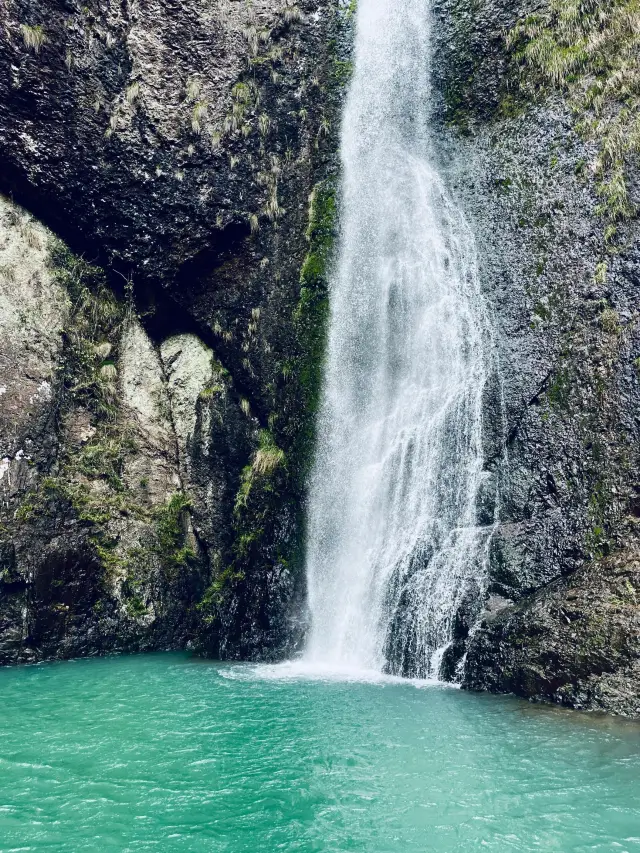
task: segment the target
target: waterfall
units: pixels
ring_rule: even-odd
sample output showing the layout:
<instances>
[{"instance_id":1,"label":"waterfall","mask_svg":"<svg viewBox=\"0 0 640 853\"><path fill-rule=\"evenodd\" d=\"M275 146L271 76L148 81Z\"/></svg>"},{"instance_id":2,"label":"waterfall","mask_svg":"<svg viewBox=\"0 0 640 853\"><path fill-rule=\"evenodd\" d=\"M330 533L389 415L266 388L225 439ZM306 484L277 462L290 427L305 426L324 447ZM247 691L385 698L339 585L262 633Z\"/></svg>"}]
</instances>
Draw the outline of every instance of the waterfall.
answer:
<instances>
[{"instance_id":1,"label":"waterfall","mask_svg":"<svg viewBox=\"0 0 640 853\"><path fill-rule=\"evenodd\" d=\"M338 255L330 293L331 312L317 450L309 498L307 569L311 623L305 659L326 666L362 668L423 677L438 674L440 657L452 638L456 615L465 601L480 601L486 589L485 561L489 528L477 525L477 502L482 482L481 405L486 376L489 332L479 288L473 236L437 173L429 126L430 82L430 12L428 0L358 0L354 71L344 111L341 141L342 169L341 230Z\"/></svg>"}]
</instances>

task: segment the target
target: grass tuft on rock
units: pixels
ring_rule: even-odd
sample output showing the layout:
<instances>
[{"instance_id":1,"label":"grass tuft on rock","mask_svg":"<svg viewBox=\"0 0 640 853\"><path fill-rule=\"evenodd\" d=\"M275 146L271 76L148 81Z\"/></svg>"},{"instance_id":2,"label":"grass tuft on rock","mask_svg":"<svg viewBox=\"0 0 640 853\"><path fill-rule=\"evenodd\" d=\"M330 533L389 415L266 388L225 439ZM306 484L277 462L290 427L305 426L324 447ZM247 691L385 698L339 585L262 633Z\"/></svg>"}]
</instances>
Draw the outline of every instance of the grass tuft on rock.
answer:
<instances>
[{"instance_id":1,"label":"grass tuft on rock","mask_svg":"<svg viewBox=\"0 0 640 853\"><path fill-rule=\"evenodd\" d=\"M569 92L574 110L580 117L579 128L586 137L599 140L599 154L593 166L602 200L599 212L614 223L636 215L636 207L629 195L627 167L640 151L640 0L548 0L546 7L518 22L507 36L507 43L523 71L519 84L525 89L541 91L550 87Z\"/></svg>"},{"instance_id":2,"label":"grass tuft on rock","mask_svg":"<svg viewBox=\"0 0 640 853\"><path fill-rule=\"evenodd\" d=\"M42 25L31 26L23 23L20 28L25 46L33 51L37 54L45 43L47 41Z\"/></svg>"}]
</instances>

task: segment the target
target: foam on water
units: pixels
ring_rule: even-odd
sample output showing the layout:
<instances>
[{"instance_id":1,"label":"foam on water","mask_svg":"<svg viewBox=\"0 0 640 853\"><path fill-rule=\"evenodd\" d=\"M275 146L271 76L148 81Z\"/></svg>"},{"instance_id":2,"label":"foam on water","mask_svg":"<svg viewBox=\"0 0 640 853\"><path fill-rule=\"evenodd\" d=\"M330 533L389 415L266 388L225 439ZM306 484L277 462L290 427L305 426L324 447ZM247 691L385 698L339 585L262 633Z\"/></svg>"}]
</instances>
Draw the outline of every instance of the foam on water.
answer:
<instances>
[{"instance_id":1,"label":"foam on water","mask_svg":"<svg viewBox=\"0 0 640 853\"><path fill-rule=\"evenodd\" d=\"M451 688L455 685L441 681L436 678L406 678L372 669L362 669L354 666L325 664L321 662L308 661L306 657L275 664L251 664L240 666L236 664L219 669L219 674L224 678L246 680L303 681L340 682L367 684L393 684L410 685L418 688L433 687L444 687Z\"/></svg>"}]
</instances>

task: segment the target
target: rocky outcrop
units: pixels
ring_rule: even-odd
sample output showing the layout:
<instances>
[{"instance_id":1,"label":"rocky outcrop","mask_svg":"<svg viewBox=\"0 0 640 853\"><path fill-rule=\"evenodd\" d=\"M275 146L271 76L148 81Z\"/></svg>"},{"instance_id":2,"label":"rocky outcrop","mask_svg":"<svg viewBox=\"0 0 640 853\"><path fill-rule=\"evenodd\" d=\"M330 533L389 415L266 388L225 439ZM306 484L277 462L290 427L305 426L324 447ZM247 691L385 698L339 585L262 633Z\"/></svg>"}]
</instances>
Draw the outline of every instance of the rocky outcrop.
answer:
<instances>
[{"instance_id":1,"label":"rocky outcrop","mask_svg":"<svg viewBox=\"0 0 640 853\"><path fill-rule=\"evenodd\" d=\"M466 673L465 686L471 689L487 689L497 692L513 692L528 698L554 702L585 710L605 710L629 716L640 716L640 698L638 694L638 680L640 676L640 565L636 553L620 552L615 556L591 563L567 577L556 581L515 605L501 609L487 618L475 642Z\"/></svg>"},{"instance_id":2,"label":"rocky outcrop","mask_svg":"<svg viewBox=\"0 0 640 853\"><path fill-rule=\"evenodd\" d=\"M325 4L296 5L286 0L256 0L252 5L228 0L212 5L204 0L112 3L36 0L9 0L0 11L2 28L0 141L3 153L3 182L73 244L91 245L101 257L127 275L132 270L165 288L208 271L230 256L228 251L249 235L254 215L260 225L282 217L289 171L309 172L314 142L325 137L309 95L320 87L333 8ZM260 260L260 240L255 239L253 257L234 261L243 265ZM189 286L178 289L188 301L197 297Z\"/></svg>"},{"instance_id":3,"label":"rocky outcrop","mask_svg":"<svg viewBox=\"0 0 640 853\"><path fill-rule=\"evenodd\" d=\"M0 198L0 433L0 464L3 504L32 481L27 461L37 452L47 455L54 451L42 437L47 432L54 386L63 344L63 330L71 311L69 296L52 274L47 264L51 235L40 223L5 199Z\"/></svg>"},{"instance_id":4,"label":"rocky outcrop","mask_svg":"<svg viewBox=\"0 0 640 853\"><path fill-rule=\"evenodd\" d=\"M1 270L3 403L0 430L3 463L0 469L0 662L30 661L42 658L181 644L193 633L193 607L204 590L204 571L198 545L191 531L178 456L187 439L176 435L170 415L168 389L159 354L128 306L114 296L101 271L72 256L58 240L24 211L5 199L2 203L4 263Z\"/></svg>"},{"instance_id":5,"label":"rocky outcrop","mask_svg":"<svg viewBox=\"0 0 640 853\"><path fill-rule=\"evenodd\" d=\"M342 45L350 14L339 2L169 3L114 4L12 0L0 9L0 190L13 196L5 215L34 223L12 250L0 276L13 336L0 357L3 404L0 425L2 486L0 659L4 662L196 643L208 653L235 657L278 656L300 637L302 507L320 370L326 308L326 273L333 228L337 109L349 66ZM33 322L22 326L15 319L33 303ZM12 251L28 259L15 265Z\"/></svg>"}]
</instances>

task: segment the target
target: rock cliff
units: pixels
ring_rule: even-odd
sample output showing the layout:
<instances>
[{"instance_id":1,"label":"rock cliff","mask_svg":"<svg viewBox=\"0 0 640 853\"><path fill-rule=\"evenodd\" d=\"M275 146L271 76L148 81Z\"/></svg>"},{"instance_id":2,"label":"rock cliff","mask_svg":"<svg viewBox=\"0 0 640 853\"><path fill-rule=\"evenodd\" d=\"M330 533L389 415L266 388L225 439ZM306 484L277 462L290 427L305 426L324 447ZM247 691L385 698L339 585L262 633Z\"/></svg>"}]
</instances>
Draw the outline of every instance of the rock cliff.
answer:
<instances>
[{"instance_id":1,"label":"rock cliff","mask_svg":"<svg viewBox=\"0 0 640 853\"><path fill-rule=\"evenodd\" d=\"M304 591L300 563L304 479L310 452L326 313L326 267L333 228L335 159L339 99L349 66L343 46L351 12L336 2L125 2L11 2L0 9L0 147L2 204L0 482L2 505L0 559L0 662L195 643L209 653L233 657L278 656L298 641Z\"/></svg>"},{"instance_id":2,"label":"rock cliff","mask_svg":"<svg viewBox=\"0 0 640 853\"><path fill-rule=\"evenodd\" d=\"M470 633L471 619L460 619L457 646L468 651L463 676L466 687L504 691L584 708L607 708L634 714L640 706L637 678L632 675L640 653L636 603L638 538L640 358L637 165L633 145L621 145L613 138L627 121L626 134L636 118L631 71L637 37L625 3L576 4L569 0L536 3L489 0L473 4L450 0L436 3L438 46L434 72L437 82L436 119L441 129L443 165L476 233L483 286L495 325L494 379L488 387L485 411L487 493L495 497L479 507L482 522L495 525L489 556L489 601L479 629ZM625 74L629 90L616 90L618 74Z\"/></svg>"}]
</instances>

